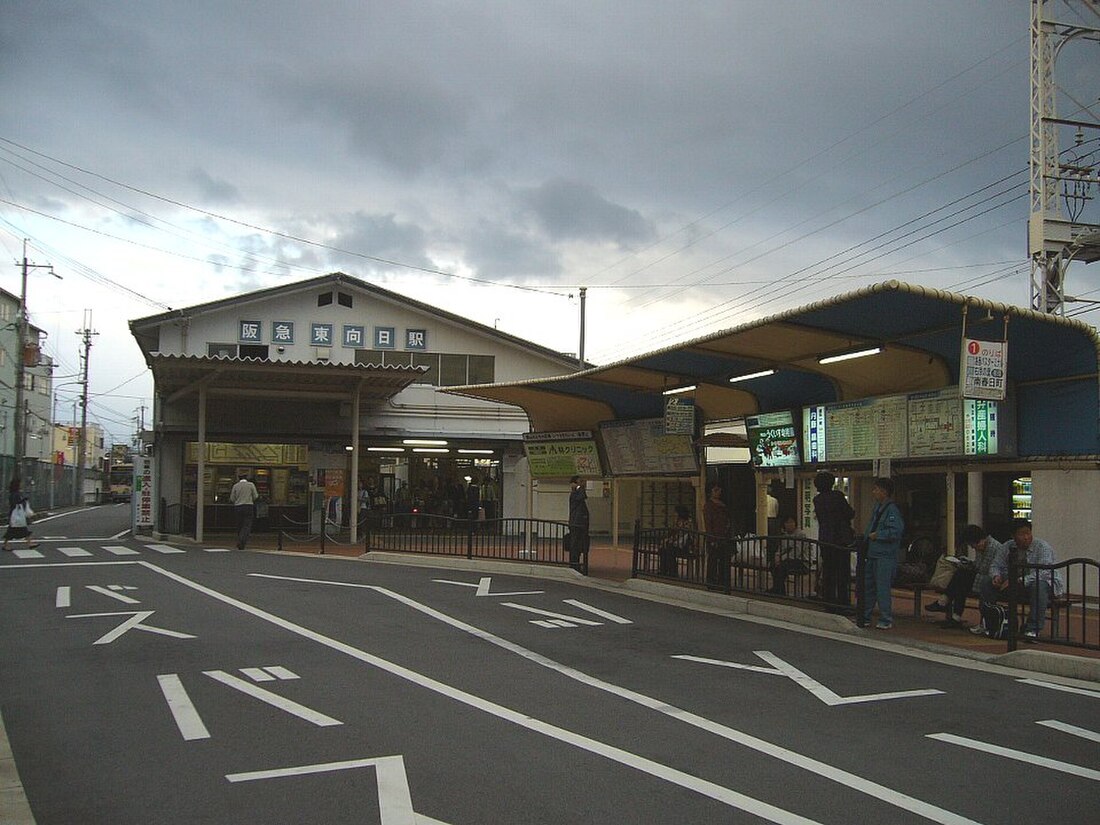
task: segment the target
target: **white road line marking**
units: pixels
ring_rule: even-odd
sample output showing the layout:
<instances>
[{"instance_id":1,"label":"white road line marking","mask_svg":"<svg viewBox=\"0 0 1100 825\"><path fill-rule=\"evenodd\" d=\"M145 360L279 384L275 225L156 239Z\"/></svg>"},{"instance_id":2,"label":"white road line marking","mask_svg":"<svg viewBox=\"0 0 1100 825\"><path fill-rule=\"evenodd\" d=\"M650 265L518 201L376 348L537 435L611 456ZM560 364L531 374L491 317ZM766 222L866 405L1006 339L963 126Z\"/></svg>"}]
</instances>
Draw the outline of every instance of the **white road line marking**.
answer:
<instances>
[{"instance_id":1,"label":"white road line marking","mask_svg":"<svg viewBox=\"0 0 1100 825\"><path fill-rule=\"evenodd\" d=\"M400 755L376 758L325 763L270 770L231 774L226 775L226 779L232 783L291 777L369 767L375 767L379 801L379 817L381 825L415 825L422 821L435 822L418 816L414 812L403 759Z\"/></svg>"},{"instance_id":2,"label":"white road line marking","mask_svg":"<svg viewBox=\"0 0 1100 825\"><path fill-rule=\"evenodd\" d=\"M146 547L163 554L185 553L185 550L165 544L147 544Z\"/></svg>"},{"instance_id":3,"label":"white road line marking","mask_svg":"<svg viewBox=\"0 0 1100 825\"><path fill-rule=\"evenodd\" d=\"M592 606L575 599L565 599L564 602L580 609L601 617L618 624L633 624L632 620L627 619L617 615Z\"/></svg>"},{"instance_id":4,"label":"white road line marking","mask_svg":"<svg viewBox=\"0 0 1100 825\"><path fill-rule=\"evenodd\" d=\"M118 556L127 555L139 555L139 551L127 546L120 546L117 545L113 546L104 546L104 549L110 553Z\"/></svg>"},{"instance_id":5,"label":"white road line marking","mask_svg":"<svg viewBox=\"0 0 1100 825\"><path fill-rule=\"evenodd\" d=\"M140 604L140 601L120 593L113 591L112 589L94 585L90 585L85 588L117 600L123 603L130 604Z\"/></svg>"},{"instance_id":6,"label":"white road line marking","mask_svg":"<svg viewBox=\"0 0 1100 825\"><path fill-rule=\"evenodd\" d=\"M244 675L256 682L266 682L275 681L276 677L272 675L265 670L260 668L242 668L241 671Z\"/></svg>"},{"instance_id":7,"label":"white road line marking","mask_svg":"<svg viewBox=\"0 0 1100 825\"><path fill-rule=\"evenodd\" d=\"M60 608L66 608L71 606L71 586L58 586L56 592L55 603L55 607Z\"/></svg>"},{"instance_id":8,"label":"white road line marking","mask_svg":"<svg viewBox=\"0 0 1100 825\"><path fill-rule=\"evenodd\" d=\"M197 711L177 674L163 674L157 676L159 685L183 739L187 741L210 738L210 734Z\"/></svg>"},{"instance_id":9,"label":"white road line marking","mask_svg":"<svg viewBox=\"0 0 1100 825\"><path fill-rule=\"evenodd\" d=\"M225 685L320 727L343 725L340 721L291 700L255 686L223 671L203 671L205 675Z\"/></svg>"},{"instance_id":10,"label":"white road line marking","mask_svg":"<svg viewBox=\"0 0 1100 825\"><path fill-rule=\"evenodd\" d=\"M280 680L295 680L300 678L297 674L282 666L268 666L263 669Z\"/></svg>"},{"instance_id":11,"label":"white road line marking","mask_svg":"<svg viewBox=\"0 0 1100 825\"><path fill-rule=\"evenodd\" d=\"M43 553L36 549L27 548L13 549L13 554L17 557L22 559L37 558L44 558Z\"/></svg>"},{"instance_id":12,"label":"white road line marking","mask_svg":"<svg viewBox=\"0 0 1100 825\"><path fill-rule=\"evenodd\" d=\"M547 620L549 624L560 627L565 628L577 627L577 625L572 622L560 619L551 619Z\"/></svg>"},{"instance_id":13,"label":"white road line marking","mask_svg":"<svg viewBox=\"0 0 1100 825\"><path fill-rule=\"evenodd\" d=\"M128 528L110 537L111 540L117 540L131 532L130 528Z\"/></svg>"},{"instance_id":14,"label":"white road line marking","mask_svg":"<svg viewBox=\"0 0 1100 825\"><path fill-rule=\"evenodd\" d=\"M749 671L779 676L784 676L785 674L775 668L744 664L689 655L673 655L671 658L735 669L739 669Z\"/></svg>"},{"instance_id":15,"label":"white road line marking","mask_svg":"<svg viewBox=\"0 0 1100 825\"><path fill-rule=\"evenodd\" d=\"M216 553L231 552L230 548L203 548L205 552Z\"/></svg>"},{"instance_id":16,"label":"white road line marking","mask_svg":"<svg viewBox=\"0 0 1100 825\"><path fill-rule=\"evenodd\" d=\"M529 623L539 626L550 629L559 629L560 625L555 624L552 620L530 620L532 621Z\"/></svg>"},{"instance_id":17,"label":"white road line marking","mask_svg":"<svg viewBox=\"0 0 1100 825\"><path fill-rule=\"evenodd\" d=\"M583 618L575 617L568 615L520 604L509 602L505 602L501 605L508 607L538 615L546 616L552 619L564 620L570 622L580 625L593 626L602 626L603 623Z\"/></svg>"},{"instance_id":18,"label":"white road line marking","mask_svg":"<svg viewBox=\"0 0 1100 825\"><path fill-rule=\"evenodd\" d=\"M592 753L767 820L785 825L814 825L814 821L708 781L559 727L461 690L317 632L188 579L171 571L143 561L138 563L161 575L276 626L431 691L521 727ZM335 582L335 584L374 590L390 596L397 595L376 586ZM950 823L977 825L970 820L956 816ZM281 577L266 575L269 579Z\"/></svg>"},{"instance_id":19,"label":"white road line marking","mask_svg":"<svg viewBox=\"0 0 1100 825\"><path fill-rule=\"evenodd\" d=\"M1016 680L1020 683L1049 689L1059 691L1082 695L1100 699L1100 691L1079 688L1027 678L1023 678Z\"/></svg>"},{"instance_id":20,"label":"white road line marking","mask_svg":"<svg viewBox=\"0 0 1100 825\"><path fill-rule=\"evenodd\" d=\"M59 552L69 557L85 557L92 556L92 553L81 547L58 547Z\"/></svg>"},{"instance_id":21,"label":"white road line marking","mask_svg":"<svg viewBox=\"0 0 1100 825\"><path fill-rule=\"evenodd\" d=\"M469 582L464 582L440 579L433 579L434 582L477 589L475 596L480 597L499 597L526 595L537 595L545 592L541 590L537 591L522 591L490 593L491 577L482 577L477 584Z\"/></svg>"},{"instance_id":22,"label":"white road line marking","mask_svg":"<svg viewBox=\"0 0 1100 825\"><path fill-rule=\"evenodd\" d=\"M674 706L663 701L601 680L445 614L386 588L370 585L286 577L290 580L374 590L453 627L576 681L617 696L818 776L943 825L979 825L976 821L905 794L852 773ZM419 684L428 678L337 641L326 637L142 560L141 565L193 589L301 636ZM432 681L424 687L448 695L457 690ZM464 693L455 700L471 704ZM250 574L276 579L285 577L264 574Z\"/></svg>"},{"instance_id":23,"label":"white road line marking","mask_svg":"<svg viewBox=\"0 0 1100 825\"><path fill-rule=\"evenodd\" d=\"M192 639L197 637L188 634L157 627L141 624L144 620L154 615L155 611L122 612L108 612L89 614L71 614L65 617L69 619L82 618L92 618L110 616L128 616L132 617L94 642L95 645L108 644L113 642L131 629L144 631L161 635L184 639Z\"/></svg>"},{"instance_id":24,"label":"white road line marking","mask_svg":"<svg viewBox=\"0 0 1100 825\"><path fill-rule=\"evenodd\" d=\"M1018 751L992 744L947 733L927 734L929 738L1018 761L1093 780L1100 781L1100 771L1056 760L1025 752Z\"/></svg>"},{"instance_id":25,"label":"white road line marking","mask_svg":"<svg viewBox=\"0 0 1100 825\"><path fill-rule=\"evenodd\" d=\"M1045 720L1036 722L1036 724L1086 739L1095 742L1100 742L1100 733L1066 723L1055 720Z\"/></svg>"},{"instance_id":26,"label":"white road line marking","mask_svg":"<svg viewBox=\"0 0 1100 825\"><path fill-rule=\"evenodd\" d=\"M943 691L935 689L922 689L842 697L808 675L768 651L754 651L755 655L759 656L797 684L808 691L828 706L838 706L903 698L909 698L936 695L942 695Z\"/></svg>"}]
</instances>

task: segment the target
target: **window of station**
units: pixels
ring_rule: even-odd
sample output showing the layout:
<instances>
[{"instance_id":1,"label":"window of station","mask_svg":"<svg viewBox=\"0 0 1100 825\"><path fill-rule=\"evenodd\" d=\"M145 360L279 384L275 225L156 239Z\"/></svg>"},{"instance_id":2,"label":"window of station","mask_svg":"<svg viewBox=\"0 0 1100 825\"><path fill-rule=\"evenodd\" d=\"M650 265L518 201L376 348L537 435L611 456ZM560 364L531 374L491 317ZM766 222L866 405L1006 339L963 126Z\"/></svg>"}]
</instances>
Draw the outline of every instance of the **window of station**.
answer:
<instances>
[{"instance_id":1,"label":"window of station","mask_svg":"<svg viewBox=\"0 0 1100 825\"><path fill-rule=\"evenodd\" d=\"M492 383L495 379L495 356L441 353L414 353L385 350L356 350L355 363L376 366L390 365L411 366L428 366L428 371L416 379L416 383L423 383L438 386L457 386L469 383Z\"/></svg>"},{"instance_id":2,"label":"window of station","mask_svg":"<svg viewBox=\"0 0 1100 825\"><path fill-rule=\"evenodd\" d=\"M332 292L326 292L324 293L320 293L317 298L317 306L319 307L331 305L333 300L333 296Z\"/></svg>"},{"instance_id":3,"label":"window of station","mask_svg":"<svg viewBox=\"0 0 1100 825\"><path fill-rule=\"evenodd\" d=\"M265 360L268 359L269 349L268 345L246 345L242 344L239 348L239 356L242 358L256 358Z\"/></svg>"},{"instance_id":4,"label":"window of station","mask_svg":"<svg viewBox=\"0 0 1100 825\"><path fill-rule=\"evenodd\" d=\"M353 307L353 300L351 295L347 293L338 292L337 295L339 305L349 308Z\"/></svg>"},{"instance_id":5,"label":"window of station","mask_svg":"<svg viewBox=\"0 0 1100 825\"><path fill-rule=\"evenodd\" d=\"M221 358L236 358L238 353L238 348L236 344L218 343L207 343L208 357Z\"/></svg>"}]
</instances>

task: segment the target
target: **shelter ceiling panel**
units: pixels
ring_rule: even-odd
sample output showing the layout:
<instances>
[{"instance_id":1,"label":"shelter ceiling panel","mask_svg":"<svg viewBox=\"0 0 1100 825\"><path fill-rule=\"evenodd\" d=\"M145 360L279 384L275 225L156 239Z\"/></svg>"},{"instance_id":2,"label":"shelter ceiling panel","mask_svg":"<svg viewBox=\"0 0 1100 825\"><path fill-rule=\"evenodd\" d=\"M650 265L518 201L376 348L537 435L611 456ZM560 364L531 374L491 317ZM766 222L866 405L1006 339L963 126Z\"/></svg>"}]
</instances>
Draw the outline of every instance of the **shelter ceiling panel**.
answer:
<instances>
[{"instance_id":1,"label":"shelter ceiling panel","mask_svg":"<svg viewBox=\"0 0 1100 825\"><path fill-rule=\"evenodd\" d=\"M733 331L719 338L691 345L692 351L734 358L738 357L751 359L762 367L801 361L811 356L815 357L865 345L878 340L851 333L844 334L809 328L783 322L774 322L769 324Z\"/></svg>"},{"instance_id":2,"label":"shelter ceiling panel","mask_svg":"<svg viewBox=\"0 0 1100 825\"><path fill-rule=\"evenodd\" d=\"M934 354L894 347L890 347L877 355L824 365L817 364L816 358L807 360L803 365L808 369L815 368L835 382L840 392L840 400L850 400L879 395L886 395L940 389L953 383L957 376L952 376L945 362Z\"/></svg>"},{"instance_id":3,"label":"shelter ceiling panel","mask_svg":"<svg viewBox=\"0 0 1100 825\"><path fill-rule=\"evenodd\" d=\"M518 406L527 414L532 431L545 432L577 430L595 430L598 422L615 418L613 408L604 402L556 392L543 386L537 388L518 385L478 386L475 392L468 393L464 390L451 390L456 394L468 394L476 398L495 401Z\"/></svg>"},{"instance_id":4,"label":"shelter ceiling panel","mask_svg":"<svg viewBox=\"0 0 1100 825\"><path fill-rule=\"evenodd\" d=\"M696 406L701 412L704 421L715 421L755 414L761 409L756 395L736 388L710 384L699 384L694 394Z\"/></svg>"}]
</instances>

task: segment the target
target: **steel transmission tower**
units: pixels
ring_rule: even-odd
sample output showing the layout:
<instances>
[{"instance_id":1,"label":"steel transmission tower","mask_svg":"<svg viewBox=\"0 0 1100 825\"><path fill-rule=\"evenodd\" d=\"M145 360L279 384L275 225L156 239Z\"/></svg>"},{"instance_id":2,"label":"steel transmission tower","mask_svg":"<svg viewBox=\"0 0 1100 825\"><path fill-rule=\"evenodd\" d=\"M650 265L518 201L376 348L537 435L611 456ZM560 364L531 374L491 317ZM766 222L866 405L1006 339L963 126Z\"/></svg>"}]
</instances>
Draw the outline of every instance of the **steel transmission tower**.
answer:
<instances>
[{"instance_id":1,"label":"steel transmission tower","mask_svg":"<svg viewBox=\"0 0 1100 825\"><path fill-rule=\"evenodd\" d=\"M1075 300L1065 294L1065 274L1071 261L1090 263L1100 259L1100 223L1086 223L1086 208L1100 184L1097 143L1100 139L1100 71L1091 72L1089 95L1084 102L1058 85L1055 79L1055 64L1064 47L1074 41L1092 41L1085 45L1092 50L1100 46L1100 4L1095 0L1060 0L1058 11L1072 15L1074 22L1062 22L1053 18L1055 0L1032 0L1030 81L1031 93L1029 254L1031 258L1031 300L1033 309L1063 315L1066 302ZM1058 92L1077 105L1073 118L1057 117ZM1092 64L1100 67L1100 57L1094 57ZM1073 132L1072 142L1062 138Z\"/></svg>"}]
</instances>

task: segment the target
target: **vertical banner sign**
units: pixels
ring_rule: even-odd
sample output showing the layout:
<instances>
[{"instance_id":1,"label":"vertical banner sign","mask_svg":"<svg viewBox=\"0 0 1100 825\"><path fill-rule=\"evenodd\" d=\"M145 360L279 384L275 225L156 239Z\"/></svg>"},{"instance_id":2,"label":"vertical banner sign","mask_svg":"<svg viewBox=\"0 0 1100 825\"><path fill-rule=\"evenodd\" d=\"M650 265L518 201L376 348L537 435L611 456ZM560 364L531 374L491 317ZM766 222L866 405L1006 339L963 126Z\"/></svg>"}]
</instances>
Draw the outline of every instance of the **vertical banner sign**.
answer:
<instances>
[{"instance_id":1,"label":"vertical banner sign","mask_svg":"<svg viewBox=\"0 0 1100 825\"><path fill-rule=\"evenodd\" d=\"M152 462L151 458L146 456L134 456L134 481L135 485L134 496L136 503L134 510L134 528L152 529L154 522L154 497Z\"/></svg>"},{"instance_id":2,"label":"vertical banner sign","mask_svg":"<svg viewBox=\"0 0 1100 825\"><path fill-rule=\"evenodd\" d=\"M695 408L694 399L673 396L666 398L665 406L665 435L694 435L695 427Z\"/></svg>"},{"instance_id":3,"label":"vertical banner sign","mask_svg":"<svg viewBox=\"0 0 1100 825\"><path fill-rule=\"evenodd\" d=\"M1007 377L1007 342L978 340L963 337L962 342L960 387L962 396L969 399L1005 400Z\"/></svg>"}]
</instances>

